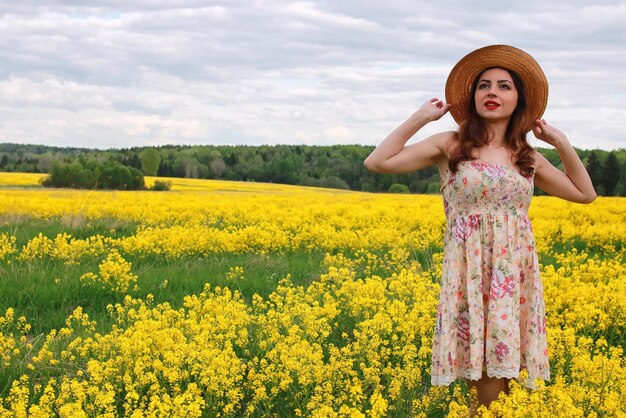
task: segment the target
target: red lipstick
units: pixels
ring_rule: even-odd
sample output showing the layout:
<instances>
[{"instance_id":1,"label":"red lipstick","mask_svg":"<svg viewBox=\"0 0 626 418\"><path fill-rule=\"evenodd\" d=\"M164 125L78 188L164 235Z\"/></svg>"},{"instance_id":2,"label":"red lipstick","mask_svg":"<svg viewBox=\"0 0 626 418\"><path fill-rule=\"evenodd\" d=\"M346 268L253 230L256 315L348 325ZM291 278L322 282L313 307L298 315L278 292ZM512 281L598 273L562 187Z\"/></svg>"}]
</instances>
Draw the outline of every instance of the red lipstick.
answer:
<instances>
[{"instance_id":1,"label":"red lipstick","mask_svg":"<svg viewBox=\"0 0 626 418\"><path fill-rule=\"evenodd\" d=\"M494 110L498 108L501 105L494 101L488 101L486 102L485 103L485 107L489 110Z\"/></svg>"}]
</instances>

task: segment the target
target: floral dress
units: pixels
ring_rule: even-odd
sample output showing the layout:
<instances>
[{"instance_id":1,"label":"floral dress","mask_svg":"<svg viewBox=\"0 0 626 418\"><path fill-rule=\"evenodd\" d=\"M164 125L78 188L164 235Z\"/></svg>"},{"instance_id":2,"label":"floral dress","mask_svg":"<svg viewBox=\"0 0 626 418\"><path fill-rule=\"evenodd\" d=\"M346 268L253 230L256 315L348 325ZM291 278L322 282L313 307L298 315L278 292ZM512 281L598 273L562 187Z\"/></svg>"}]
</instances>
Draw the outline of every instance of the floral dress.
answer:
<instances>
[{"instance_id":1,"label":"floral dress","mask_svg":"<svg viewBox=\"0 0 626 418\"><path fill-rule=\"evenodd\" d=\"M431 385L448 385L458 378L478 380L486 370L488 377L517 378L521 369L528 369L529 378L525 384L533 389L535 379L549 380L550 376L547 347L544 297L534 239L528 213L534 186L533 178L526 178L513 166L475 160L460 162L456 174L447 169L440 177L446 220L442 282L433 340Z\"/></svg>"}]
</instances>

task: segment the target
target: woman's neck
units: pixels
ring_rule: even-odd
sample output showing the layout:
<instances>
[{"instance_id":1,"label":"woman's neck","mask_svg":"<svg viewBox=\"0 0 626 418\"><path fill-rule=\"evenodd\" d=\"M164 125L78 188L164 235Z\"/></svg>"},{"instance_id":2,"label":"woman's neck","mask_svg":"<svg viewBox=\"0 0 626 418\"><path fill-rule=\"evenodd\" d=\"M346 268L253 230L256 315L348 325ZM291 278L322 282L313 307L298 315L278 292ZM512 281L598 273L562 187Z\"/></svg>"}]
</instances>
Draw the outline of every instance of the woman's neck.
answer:
<instances>
[{"instance_id":1,"label":"woman's neck","mask_svg":"<svg viewBox=\"0 0 626 418\"><path fill-rule=\"evenodd\" d=\"M502 148L506 147L506 132L508 125L508 120L504 121L500 121L491 123L486 126L489 138L488 146L492 148Z\"/></svg>"}]
</instances>

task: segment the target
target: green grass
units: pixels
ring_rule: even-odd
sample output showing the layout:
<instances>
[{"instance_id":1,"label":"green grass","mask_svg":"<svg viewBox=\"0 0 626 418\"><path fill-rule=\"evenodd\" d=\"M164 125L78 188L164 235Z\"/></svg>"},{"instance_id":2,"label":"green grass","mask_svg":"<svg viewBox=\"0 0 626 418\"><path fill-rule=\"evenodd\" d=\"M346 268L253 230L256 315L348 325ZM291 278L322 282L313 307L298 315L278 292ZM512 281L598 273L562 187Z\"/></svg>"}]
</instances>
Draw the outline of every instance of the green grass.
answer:
<instances>
[{"instance_id":1,"label":"green grass","mask_svg":"<svg viewBox=\"0 0 626 418\"><path fill-rule=\"evenodd\" d=\"M129 289L128 294L136 298L144 298L151 293L156 303L168 302L174 307L181 307L185 295L200 293L206 284L239 290L248 302L255 293L265 297L275 290L279 280L290 273L295 284L306 286L316 279L322 271L324 254L319 252L262 255L244 254L212 255L206 258L191 258L175 260L126 259L133 264L132 272L138 276L138 290ZM81 283L80 276L89 271L97 273L99 260L95 260L79 265L64 265L61 261L37 260L26 263L15 263L0 269L0 312L4 312L8 307L14 307L17 316L25 315L32 328L32 333L36 335L64 327L66 318L80 305L98 325L98 330L103 332L110 328L111 322L106 309L107 304L121 303L125 295ZM244 267L244 277L234 281L227 280L226 275L232 266Z\"/></svg>"},{"instance_id":2,"label":"green grass","mask_svg":"<svg viewBox=\"0 0 626 418\"><path fill-rule=\"evenodd\" d=\"M254 293L266 298L276 288L279 280L290 274L293 284L305 287L317 279L323 271L324 250L303 251L262 254L212 254L205 258L195 258L167 259L151 256L141 258L123 255L126 260L132 263L132 272L138 276L137 289L126 292L133 297L144 299L148 294L152 294L156 303L168 302L175 308L182 306L184 296L200 293L206 284L239 290L246 301L250 301ZM22 262L15 260L10 264L0 264L0 314L10 307L14 308L18 316L25 316L32 327L33 336L66 326L65 321L75 308L81 306L97 324L98 331L105 332L110 328L112 321L106 310L107 305L122 302L125 295L86 285L79 280L80 276L87 272L97 273L102 258L95 258L78 265L66 265L61 261L47 259ZM0 218L0 234L7 233L16 237L16 244L19 249L40 233L52 240L58 234L65 232L76 238L84 239L97 234L118 238L134 234L137 229L137 223L125 223L116 219L89 220L78 215L45 220L23 216L17 216ZM432 265L432 252L441 251L440 247L422 250L411 249L411 259L417 260L427 269ZM226 280L230 267L239 266L245 268L243 277L235 281ZM343 249L330 252L343 252L347 257L354 258L354 251ZM392 273L382 270L371 273L382 275ZM385 250L373 251L381 257L385 254Z\"/></svg>"},{"instance_id":3,"label":"green grass","mask_svg":"<svg viewBox=\"0 0 626 418\"><path fill-rule=\"evenodd\" d=\"M290 274L293 285L307 287L324 272L323 260L325 255L323 251L305 251L265 254L214 254L204 258L187 258L172 260L153 258L136 259L124 256L132 265L132 272L138 276L137 290L129 289L128 294L135 298L145 299L148 294L153 294L155 303L168 302L174 308L181 307L185 296L200 293L207 283L214 287L225 287L239 291L247 302L251 301L253 295L257 294L265 298L276 289L279 280ZM32 327L33 336L65 326L65 320L78 305L96 322L98 332L106 332L112 324L106 308L109 304L121 303L126 295L84 284L80 280L80 276L87 272L97 273L100 259L94 259L80 265L66 265L56 260L35 260L27 262L17 262L0 268L0 313L4 312L8 307L14 308L17 316L25 316ZM410 258L419 260L426 270L432 262L431 254L413 250ZM243 277L236 280L228 280L226 276L230 268L236 266L244 267ZM393 273L380 268L371 273L383 276ZM344 249L343 254L353 257L350 251ZM379 250L374 253L382 257L385 251Z\"/></svg>"},{"instance_id":4,"label":"green grass","mask_svg":"<svg viewBox=\"0 0 626 418\"><path fill-rule=\"evenodd\" d=\"M80 215L74 215L65 217L46 220L22 216L0 216L0 234L5 233L12 235L16 237L16 244L19 249L33 238L41 234L53 240L57 235L65 232L75 238L81 239L85 239L91 236L100 235L116 238L133 235L137 230L138 223L132 222L127 222L112 218L106 218L94 220L90 220Z\"/></svg>"}]
</instances>

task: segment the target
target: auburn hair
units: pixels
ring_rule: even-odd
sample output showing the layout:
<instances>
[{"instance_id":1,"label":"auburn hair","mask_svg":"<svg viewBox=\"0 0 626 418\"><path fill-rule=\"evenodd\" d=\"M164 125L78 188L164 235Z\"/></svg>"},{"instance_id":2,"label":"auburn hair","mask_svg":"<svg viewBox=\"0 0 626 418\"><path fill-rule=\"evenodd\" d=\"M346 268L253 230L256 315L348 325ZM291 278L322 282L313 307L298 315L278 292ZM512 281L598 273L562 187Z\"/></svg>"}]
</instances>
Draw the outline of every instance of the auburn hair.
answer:
<instances>
[{"instance_id":1,"label":"auburn hair","mask_svg":"<svg viewBox=\"0 0 626 418\"><path fill-rule=\"evenodd\" d=\"M505 144L512 152L516 165L523 176L531 177L535 169L531 166L534 162L534 149L527 141L525 129L533 121L529 121L526 112L527 106L524 86L520 77L514 72L510 70L505 70L510 74L518 94L518 99L516 107L510 118L505 134ZM478 114L474 98L480 78L490 67L479 74L473 82L470 99L466 105L468 118L460 124L456 137L456 146L449 161L449 169L453 172L457 172L459 162L474 160L472 156L472 149L489 143L489 136L486 123Z\"/></svg>"}]
</instances>

